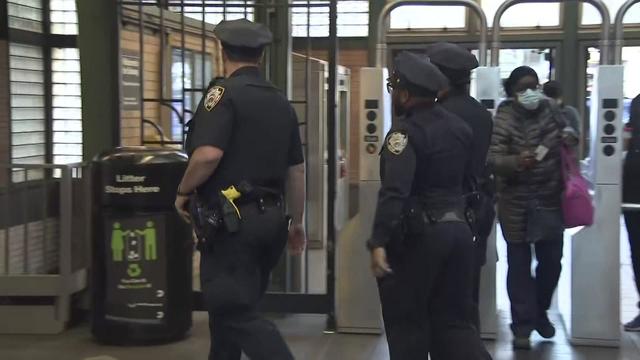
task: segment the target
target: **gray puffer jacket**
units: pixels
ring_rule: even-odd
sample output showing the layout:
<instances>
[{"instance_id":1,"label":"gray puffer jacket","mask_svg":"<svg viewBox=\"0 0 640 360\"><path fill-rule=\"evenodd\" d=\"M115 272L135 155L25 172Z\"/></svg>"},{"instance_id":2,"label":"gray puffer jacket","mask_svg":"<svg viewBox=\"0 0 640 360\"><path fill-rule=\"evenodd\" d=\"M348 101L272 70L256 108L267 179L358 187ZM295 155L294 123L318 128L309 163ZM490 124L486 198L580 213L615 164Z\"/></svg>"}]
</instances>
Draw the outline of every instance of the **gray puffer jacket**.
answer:
<instances>
[{"instance_id":1,"label":"gray puffer jacket","mask_svg":"<svg viewBox=\"0 0 640 360\"><path fill-rule=\"evenodd\" d=\"M498 216L507 242L524 242L526 238L527 206L530 201L537 200L540 206L546 208L560 208L563 183L561 168L561 150L564 119L549 101L543 101L536 112L528 112L510 99L500 105L495 116L491 147L489 151L489 163L493 166L498 182ZM534 152L541 143L549 149L544 159L528 170L521 170L518 165L518 155L525 150Z\"/></svg>"}]
</instances>

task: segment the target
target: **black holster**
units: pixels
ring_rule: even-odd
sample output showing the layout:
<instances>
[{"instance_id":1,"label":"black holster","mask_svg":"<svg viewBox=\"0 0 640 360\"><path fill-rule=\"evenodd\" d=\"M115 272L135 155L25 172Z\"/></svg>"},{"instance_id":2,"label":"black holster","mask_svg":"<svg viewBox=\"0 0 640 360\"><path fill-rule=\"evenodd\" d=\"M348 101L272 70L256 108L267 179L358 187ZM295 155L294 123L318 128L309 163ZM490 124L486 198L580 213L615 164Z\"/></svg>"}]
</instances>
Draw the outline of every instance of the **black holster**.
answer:
<instances>
[{"instance_id":1,"label":"black holster","mask_svg":"<svg viewBox=\"0 0 640 360\"><path fill-rule=\"evenodd\" d=\"M220 210L210 208L201 200L196 195L191 199L189 208L193 226L198 241L197 246L198 251L203 251L212 241L217 232L219 231L222 225L222 218Z\"/></svg>"}]
</instances>

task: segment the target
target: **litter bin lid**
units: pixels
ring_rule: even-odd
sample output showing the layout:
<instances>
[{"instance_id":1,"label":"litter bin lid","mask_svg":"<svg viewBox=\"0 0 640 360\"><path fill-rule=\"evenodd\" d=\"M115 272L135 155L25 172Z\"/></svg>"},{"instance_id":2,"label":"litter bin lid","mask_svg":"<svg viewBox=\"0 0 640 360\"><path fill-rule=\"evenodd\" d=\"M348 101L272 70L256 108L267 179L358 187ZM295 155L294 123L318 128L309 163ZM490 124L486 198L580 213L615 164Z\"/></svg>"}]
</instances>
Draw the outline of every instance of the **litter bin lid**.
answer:
<instances>
[{"instance_id":1,"label":"litter bin lid","mask_svg":"<svg viewBox=\"0 0 640 360\"><path fill-rule=\"evenodd\" d=\"M159 207L172 209L179 183L187 166L188 159L186 154L178 150L165 148L133 147L120 147L103 153L95 157L93 165L97 199L100 206L119 206L133 209L138 208Z\"/></svg>"},{"instance_id":2,"label":"litter bin lid","mask_svg":"<svg viewBox=\"0 0 640 360\"><path fill-rule=\"evenodd\" d=\"M142 165L147 164L169 163L178 162L188 162L188 157L184 152L174 149L157 147L131 146L129 147L120 147L106 151L98 155L94 158L94 162L122 162L133 163Z\"/></svg>"}]
</instances>

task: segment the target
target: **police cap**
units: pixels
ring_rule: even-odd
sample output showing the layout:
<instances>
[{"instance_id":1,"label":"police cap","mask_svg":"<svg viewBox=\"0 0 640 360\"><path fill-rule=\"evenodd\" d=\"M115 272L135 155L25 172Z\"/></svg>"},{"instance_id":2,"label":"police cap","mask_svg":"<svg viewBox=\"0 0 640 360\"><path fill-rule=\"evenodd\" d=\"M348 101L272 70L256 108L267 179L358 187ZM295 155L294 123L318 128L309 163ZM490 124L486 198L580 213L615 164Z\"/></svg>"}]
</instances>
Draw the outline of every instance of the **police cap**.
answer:
<instances>
[{"instance_id":1,"label":"police cap","mask_svg":"<svg viewBox=\"0 0 640 360\"><path fill-rule=\"evenodd\" d=\"M452 70L467 71L473 70L479 66L478 61L474 55L466 49L456 44L445 42L438 42L438 43L428 46L426 52L432 63L433 63L440 67L444 67Z\"/></svg>"},{"instance_id":2,"label":"police cap","mask_svg":"<svg viewBox=\"0 0 640 360\"><path fill-rule=\"evenodd\" d=\"M215 36L225 45L240 48L247 48L260 49L272 42L273 36L270 30L262 24L252 22L246 19L238 19L229 21L223 20L215 27L214 32Z\"/></svg>"},{"instance_id":3,"label":"police cap","mask_svg":"<svg viewBox=\"0 0 640 360\"><path fill-rule=\"evenodd\" d=\"M433 92L437 92L448 88L448 80L440 71L440 70L425 57L407 51L403 51L394 59L395 71L399 74L402 81L406 81L420 88Z\"/></svg>"}]
</instances>

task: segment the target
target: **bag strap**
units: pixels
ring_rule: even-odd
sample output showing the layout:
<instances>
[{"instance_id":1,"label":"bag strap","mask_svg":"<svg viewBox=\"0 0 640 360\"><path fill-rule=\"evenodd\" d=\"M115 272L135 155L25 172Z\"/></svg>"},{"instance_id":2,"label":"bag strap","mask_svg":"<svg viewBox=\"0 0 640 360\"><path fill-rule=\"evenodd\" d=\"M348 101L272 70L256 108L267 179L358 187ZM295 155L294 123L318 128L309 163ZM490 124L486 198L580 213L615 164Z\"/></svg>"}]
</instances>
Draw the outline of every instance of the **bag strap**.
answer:
<instances>
[{"instance_id":1,"label":"bag strap","mask_svg":"<svg viewBox=\"0 0 640 360\"><path fill-rule=\"evenodd\" d=\"M568 126L565 116L561 113L559 107L555 104L554 103L550 103L550 109L552 116L553 119L558 127L559 130L562 131Z\"/></svg>"},{"instance_id":2,"label":"bag strap","mask_svg":"<svg viewBox=\"0 0 640 360\"><path fill-rule=\"evenodd\" d=\"M568 179L568 175L580 175L579 169L577 165L577 161L576 156L573 150L567 144L562 144L561 149L561 160L563 169L562 173L565 183Z\"/></svg>"}]
</instances>

